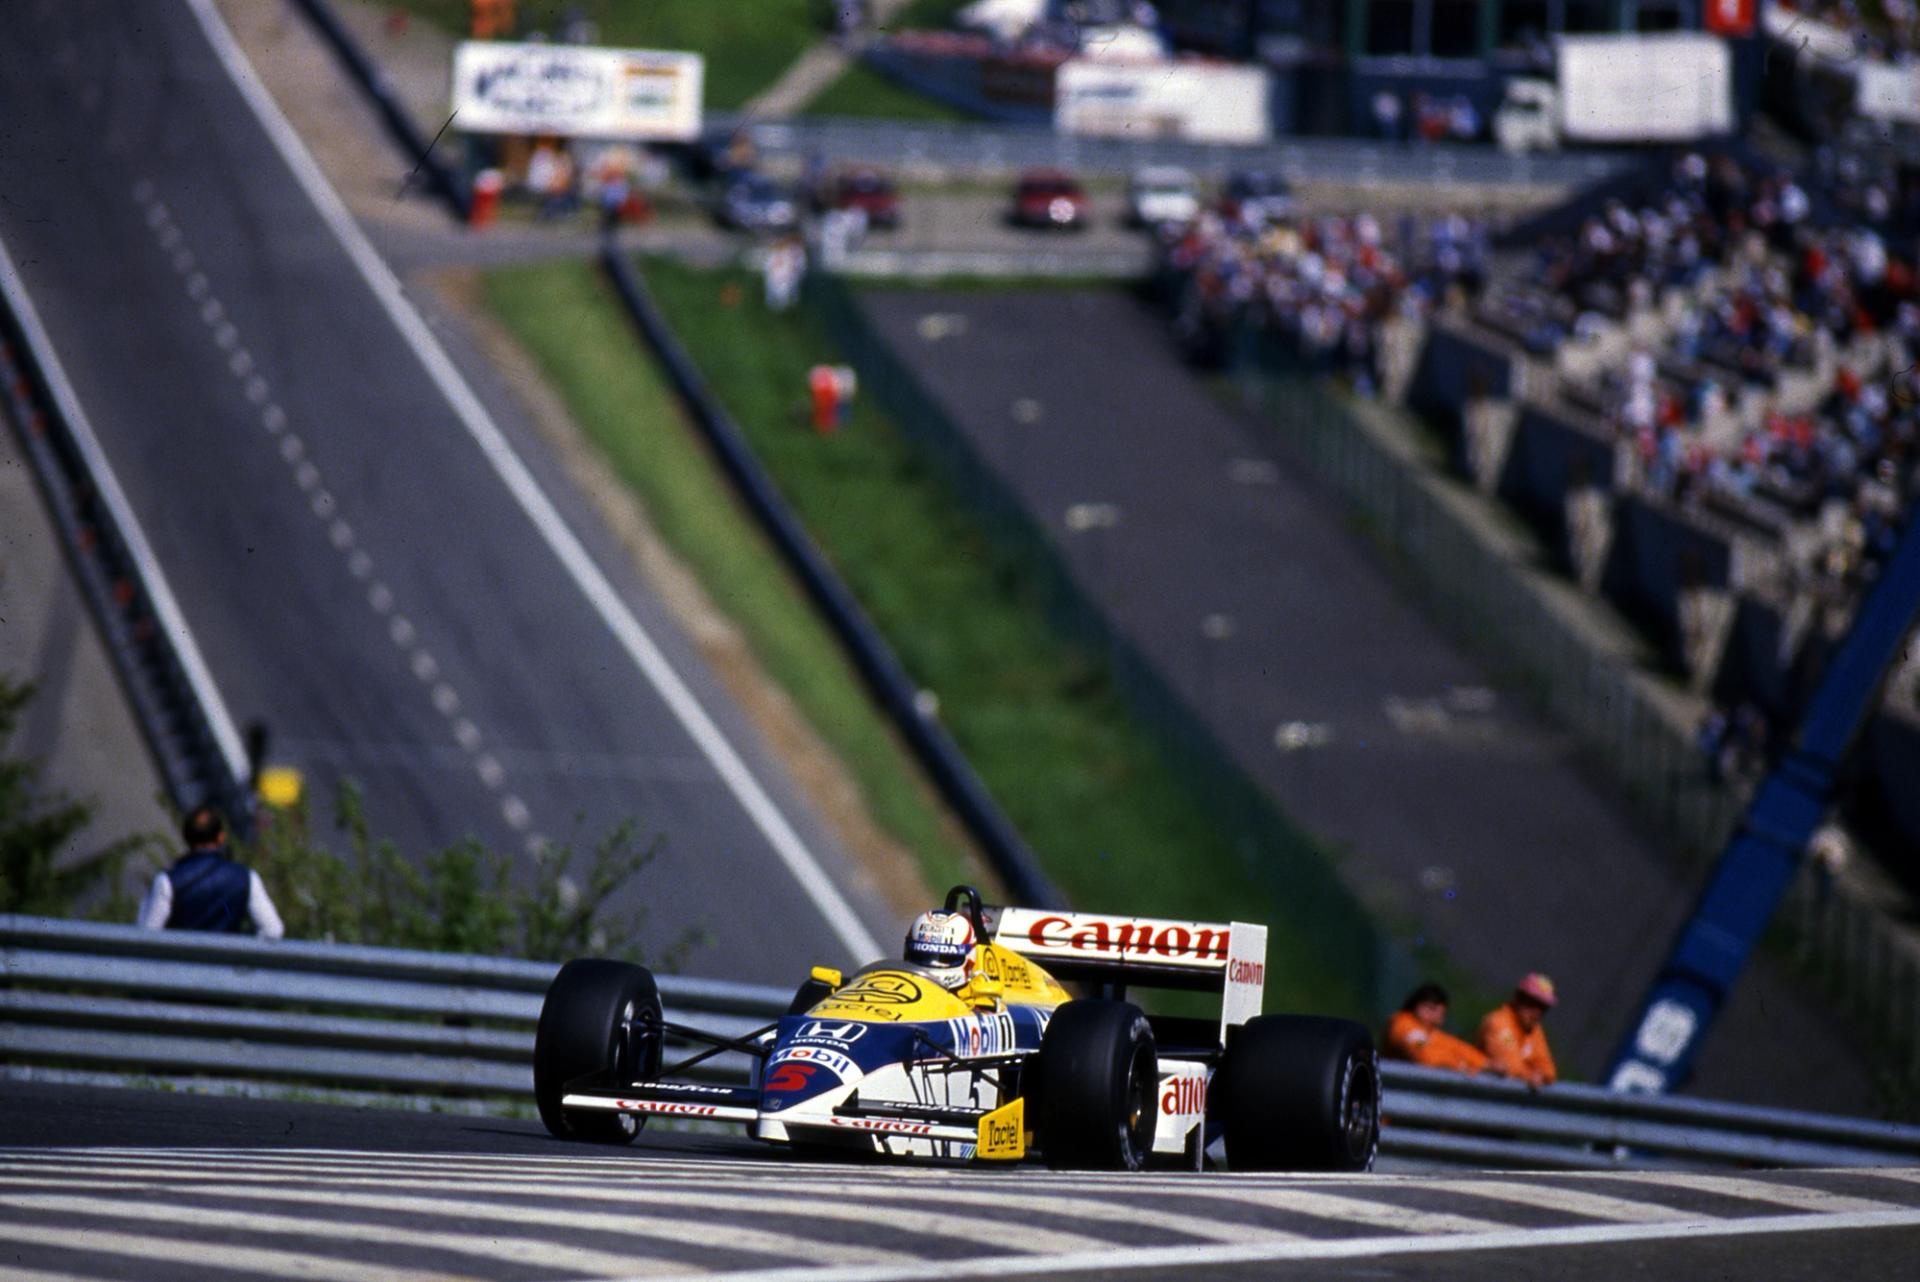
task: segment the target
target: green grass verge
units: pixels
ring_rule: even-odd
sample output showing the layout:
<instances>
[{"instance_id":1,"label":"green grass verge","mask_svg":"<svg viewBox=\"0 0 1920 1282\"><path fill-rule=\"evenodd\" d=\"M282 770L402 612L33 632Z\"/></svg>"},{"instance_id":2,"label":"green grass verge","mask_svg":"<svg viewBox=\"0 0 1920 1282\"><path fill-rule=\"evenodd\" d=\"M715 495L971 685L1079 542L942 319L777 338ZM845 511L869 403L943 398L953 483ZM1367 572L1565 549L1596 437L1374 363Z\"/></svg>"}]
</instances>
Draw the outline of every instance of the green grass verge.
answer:
<instances>
[{"instance_id":1,"label":"green grass verge","mask_svg":"<svg viewBox=\"0 0 1920 1282\"><path fill-rule=\"evenodd\" d=\"M485 276L486 302L538 361L582 428L647 508L650 520L748 640L753 652L851 772L877 825L914 853L926 878L937 890L969 877L968 859L832 637L734 496L687 420L671 388L645 352L598 267L581 262L506 268Z\"/></svg>"},{"instance_id":2,"label":"green grass verge","mask_svg":"<svg viewBox=\"0 0 1920 1282\"><path fill-rule=\"evenodd\" d=\"M805 372L812 363L841 357L808 312L771 315L759 303L758 281L745 271L698 271L667 260L648 260L643 270L660 306L788 499L917 679L940 696L942 719L1000 803L1074 901L1088 908L1203 919L1247 918L1270 922L1270 1007L1356 1013L1370 1004L1359 978L1330 962L1327 930L1248 866L1234 842L1120 699L1100 658L1065 639L1047 620L1030 574L996 550L974 515L955 498L869 397L858 402L844 430L827 439L805 429Z\"/></svg>"},{"instance_id":3,"label":"green grass verge","mask_svg":"<svg viewBox=\"0 0 1920 1282\"><path fill-rule=\"evenodd\" d=\"M705 105L711 110L733 110L773 83L807 47L827 34L832 7L824 0L518 0L517 17L521 33L556 31L564 12L575 9L597 24L602 45L698 52L706 57ZM470 29L470 0L386 0L391 7L407 10L451 33L464 36Z\"/></svg>"},{"instance_id":4,"label":"green grass verge","mask_svg":"<svg viewBox=\"0 0 1920 1282\"><path fill-rule=\"evenodd\" d=\"M879 118L924 122L962 122L976 119L967 113L940 101L904 87L862 63L856 62L805 107L803 115L813 117Z\"/></svg>"}]
</instances>

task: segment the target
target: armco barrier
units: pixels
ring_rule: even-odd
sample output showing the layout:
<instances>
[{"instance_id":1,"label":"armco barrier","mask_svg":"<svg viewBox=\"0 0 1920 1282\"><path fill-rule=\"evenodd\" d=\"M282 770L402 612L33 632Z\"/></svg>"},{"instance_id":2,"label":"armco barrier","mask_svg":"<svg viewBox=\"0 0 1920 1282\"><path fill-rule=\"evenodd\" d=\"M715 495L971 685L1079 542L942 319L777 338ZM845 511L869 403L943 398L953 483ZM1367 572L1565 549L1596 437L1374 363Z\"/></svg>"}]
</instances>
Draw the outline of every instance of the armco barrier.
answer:
<instances>
[{"instance_id":1,"label":"armco barrier","mask_svg":"<svg viewBox=\"0 0 1920 1282\"><path fill-rule=\"evenodd\" d=\"M1066 902L955 745L923 705L916 685L809 537L753 453L748 443L673 335L626 256L609 240L603 249L602 262L636 327L666 368L669 377L745 502L835 631L864 680L1013 897L1036 906L1059 906Z\"/></svg>"},{"instance_id":2,"label":"armco barrier","mask_svg":"<svg viewBox=\"0 0 1920 1282\"><path fill-rule=\"evenodd\" d=\"M79 1070L91 1076L285 1089L396 1093L408 1097L477 1097L529 1101L533 1031L554 963L175 932L0 914L0 1076L29 1076ZM1920 1162L1920 1128L1670 1097L1627 1096L1573 1084L1535 1092L1510 1082L1384 1063L1383 1154L1427 1162L1513 1168L1608 1168L1725 1165L1910 1165ZM660 976L668 1018L737 1037L783 1014L793 994L775 987ZM739 1081L742 1062L734 1056L731 1078ZM716 1081L730 1075L708 1063Z\"/></svg>"},{"instance_id":3,"label":"armco barrier","mask_svg":"<svg viewBox=\"0 0 1920 1282\"><path fill-rule=\"evenodd\" d=\"M465 222L471 210L472 192L463 175L447 164L435 148L436 139L427 137L408 112L396 91L391 86L377 64L365 54L327 0L293 0L368 96L391 133L436 194L444 200L456 218Z\"/></svg>"},{"instance_id":4,"label":"armco barrier","mask_svg":"<svg viewBox=\"0 0 1920 1282\"><path fill-rule=\"evenodd\" d=\"M4 246L0 246L0 418L12 421L118 677L155 762L171 803L183 811L206 802L220 806L243 834L251 829L247 758L160 569L96 439Z\"/></svg>"}]
</instances>

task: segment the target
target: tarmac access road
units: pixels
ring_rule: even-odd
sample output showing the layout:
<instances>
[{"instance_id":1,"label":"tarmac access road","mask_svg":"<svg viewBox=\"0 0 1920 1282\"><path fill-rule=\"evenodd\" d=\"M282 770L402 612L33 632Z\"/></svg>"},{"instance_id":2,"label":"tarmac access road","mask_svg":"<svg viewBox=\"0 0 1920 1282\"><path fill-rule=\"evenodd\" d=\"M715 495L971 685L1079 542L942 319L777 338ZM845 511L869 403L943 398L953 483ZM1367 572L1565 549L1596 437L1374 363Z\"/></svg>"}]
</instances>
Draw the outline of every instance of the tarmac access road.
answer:
<instances>
[{"instance_id":1,"label":"tarmac access road","mask_svg":"<svg viewBox=\"0 0 1920 1282\"><path fill-rule=\"evenodd\" d=\"M1413 1175L1305 1176L1157 1171L1134 1175L857 1162L789 1162L782 1151L730 1138L648 1129L630 1149L555 1142L534 1122L12 1082L0 1103L0 1278L162 1281L269 1279L516 1282L576 1278L702 1277L728 1282L887 1282L939 1278L1410 1278L1552 1277L1594 1282L1633 1277L1906 1278L1920 1240L1920 1172L1904 1170L1562 1174L1466 1172Z\"/></svg>"},{"instance_id":2,"label":"tarmac access road","mask_svg":"<svg viewBox=\"0 0 1920 1282\"><path fill-rule=\"evenodd\" d=\"M1527 970L1549 971L1564 996L1547 1026L1560 1066L1588 1080L1603 1070L1692 894L1619 804L1576 763L1574 745L1535 717L1413 607L1334 498L1319 490L1284 450L1279 433L1234 414L1183 363L1162 313L1119 290L865 291L860 306L1046 535L1083 590L1295 821L1345 851L1344 876L1421 927L1469 974L1497 993ZM1872 1113L1873 1089L1838 1020L1764 961L1737 988L1694 1082L1704 1094L1787 1107ZM1452 1022L1470 1033L1480 1010L1455 1009Z\"/></svg>"},{"instance_id":3,"label":"tarmac access road","mask_svg":"<svg viewBox=\"0 0 1920 1282\"><path fill-rule=\"evenodd\" d=\"M373 830L416 852L471 834L517 855L540 838L592 840L625 818L665 846L640 885L656 946L696 927L708 938L683 963L697 974L784 982L813 962L864 962L892 927L840 850L755 742L753 732L576 497L557 491L531 431L482 376L470 383L347 217L244 68L207 0L128 5L106 0L27 0L9 7L0 56L0 241L152 546L235 722L265 721L276 760L303 769L325 816L340 778L361 781Z\"/></svg>"}]
</instances>

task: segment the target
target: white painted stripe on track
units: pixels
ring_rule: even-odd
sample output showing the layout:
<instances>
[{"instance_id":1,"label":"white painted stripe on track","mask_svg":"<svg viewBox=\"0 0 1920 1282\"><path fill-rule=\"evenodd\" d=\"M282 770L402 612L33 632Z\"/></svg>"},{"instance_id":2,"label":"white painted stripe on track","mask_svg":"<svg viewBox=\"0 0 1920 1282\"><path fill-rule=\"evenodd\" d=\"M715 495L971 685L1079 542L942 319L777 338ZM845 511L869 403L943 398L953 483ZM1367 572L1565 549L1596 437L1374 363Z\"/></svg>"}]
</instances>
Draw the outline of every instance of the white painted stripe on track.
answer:
<instances>
[{"instance_id":1,"label":"white painted stripe on track","mask_svg":"<svg viewBox=\"0 0 1920 1282\"><path fill-rule=\"evenodd\" d=\"M1808 1212L1829 1214L1872 1213L1903 1209L1897 1203L1848 1195L1796 1184L1729 1175L1662 1171L1636 1173L1636 1182L1717 1195Z\"/></svg>"},{"instance_id":2,"label":"white painted stripe on track","mask_svg":"<svg viewBox=\"0 0 1920 1282\"><path fill-rule=\"evenodd\" d=\"M0 1263L0 1282L98 1282L95 1274L63 1273Z\"/></svg>"},{"instance_id":3,"label":"white painted stripe on track","mask_svg":"<svg viewBox=\"0 0 1920 1282\"><path fill-rule=\"evenodd\" d=\"M604 1182L531 1188L520 1182L471 1178L407 1183L410 1195L393 1199L374 1192L347 1192L330 1184L379 1184L379 1180L289 1171L272 1173L228 1172L116 1177L122 1187L196 1192L208 1195L288 1200L333 1205L406 1202L429 1214L471 1214L481 1205L502 1221L530 1220L526 1212L543 1213L524 1201L471 1203L457 1199L480 1195L508 1198L568 1199L576 1203L612 1204L627 1209L613 1218L620 1224L665 1225L680 1233L696 1221L672 1217L672 1212L717 1211L798 1216L820 1223L871 1227L880 1222L871 1208L849 1199L797 1197L786 1191L742 1192L660 1190L638 1183L610 1189ZM973 1213L963 1223L950 1214L939 1199L929 1199L923 1208L895 1210L885 1221L887 1227L932 1238L972 1240L983 1234L999 1245L1025 1252L1067 1253L1103 1248L1106 1239L1025 1223L1026 1203L1009 1197L1004 1220ZM842 1251L838 1245L811 1238L713 1223L732 1242L745 1233L757 1233L769 1245L750 1249ZM103 1182L99 1176L53 1175L43 1171L31 1176L0 1176L0 1188L18 1185L96 1188ZM899 1251L860 1248L860 1254L903 1259ZM422 1191L442 1195L422 1198Z\"/></svg>"},{"instance_id":4,"label":"white painted stripe on track","mask_svg":"<svg viewBox=\"0 0 1920 1282\"><path fill-rule=\"evenodd\" d=\"M1543 1229L1508 1229L1485 1233L1300 1240L1255 1244L1128 1248L1068 1256L941 1260L936 1268L943 1280L1120 1273L1144 1269L1198 1270L1232 1265L1524 1250L1678 1240L1710 1240L1789 1233L1853 1231L1920 1226L1920 1210L1890 1212L1825 1215L1794 1215L1652 1225L1606 1225ZM922 1282L929 1267L925 1263L908 1269L852 1268L833 1266L674 1275L645 1282L847 1282ZM1529 1264L1543 1272L1550 1272L1537 1256Z\"/></svg>"},{"instance_id":5,"label":"white painted stripe on track","mask_svg":"<svg viewBox=\"0 0 1920 1282\"><path fill-rule=\"evenodd\" d=\"M305 1251L298 1252L230 1244L212 1245L203 1241L91 1228L81 1232L69 1226L50 1228L38 1225L10 1224L0 1231L0 1240L12 1245L36 1245L128 1257L138 1261L156 1261L205 1267L213 1262L216 1251L223 1267L300 1282L338 1279L342 1282L447 1282L444 1273L377 1265L370 1262L319 1257Z\"/></svg>"},{"instance_id":6,"label":"white painted stripe on track","mask_svg":"<svg viewBox=\"0 0 1920 1282\"><path fill-rule=\"evenodd\" d=\"M444 1217L467 1223L481 1216L522 1225L606 1234L649 1241L684 1243L702 1224L680 1215L647 1215L637 1210L613 1211L560 1210L521 1204L476 1201L399 1192L346 1192L325 1189L285 1187L269 1183L221 1183L209 1181L183 1186L158 1186L234 1201L265 1201L335 1209L366 1210ZM838 1257L865 1264L900 1266L921 1258L909 1252L826 1242L800 1235L750 1228L730 1223L708 1223L714 1235L710 1244L726 1249L787 1258L799 1253L818 1256L829 1250ZM580 1200L618 1201L631 1208L632 1200L580 1191ZM124 1192L145 1191L147 1185L127 1181ZM49 1180L53 1184L66 1184L67 1180ZM1074 1248L1084 1247L1084 1238Z\"/></svg>"},{"instance_id":7,"label":"white painted stripe on track","mask_svg":"<svg viewBox=\"0 0 1920 1282\"><path fill-rule=\"evenodd\" d=\"M230 1233L343 1239L352 1242L453 1253L485 1260L535 1266L549 1273L564 1269L586 1274L625 1276L640 1268L685 1268L684 1264L658 1258L649 1261L630 1252L603 1252L560 1241L542 1241L472 1232L442 1232L362 1221L338 1222L315 1216L297 1216L167 1203L167 1199L189 1191L145 1188L138 1201L122 1196L90 1197L56 1194L0 1193L0 1206L48 1213L91 1216L100 1221L141 1220L213 1230L222 1237ZM501 1218L492 1216L490 1224L498 1226ZM0 1227L0 1241L7 1231Z\"/></svg>"},{"instance_id":8,"label":"white painted stripe on track","mask_svg":"<svg viewBox=\"0 0 1920 1282\"><path fill-rule=\"evenodd\" d=\"M1720 1218L1682 1210L1660 1204L1547 1184L1507 1180L1472 1179L1458 1180L1449 1179L1435 1186L1450 1194L1461 1194L1567 1213L1591 1218L1629 1223L1649 1223L1695 1221L1705 1218Z\"/></svg>"},{"instance_id":9,"label":"white painted stripe on track","mask_svg":"<svg viewBox=\"0 0 1920 1282\"><path fill-rule=\"evenodd\" d=\"M402 286L362 232L254 71L210 0L189 0L190 6L227 73L306 194L498 476L605 625L684 728L854 960L864 961L885 953L794 828L578 540L405 294Z\"/></svg>"}]
</instances>

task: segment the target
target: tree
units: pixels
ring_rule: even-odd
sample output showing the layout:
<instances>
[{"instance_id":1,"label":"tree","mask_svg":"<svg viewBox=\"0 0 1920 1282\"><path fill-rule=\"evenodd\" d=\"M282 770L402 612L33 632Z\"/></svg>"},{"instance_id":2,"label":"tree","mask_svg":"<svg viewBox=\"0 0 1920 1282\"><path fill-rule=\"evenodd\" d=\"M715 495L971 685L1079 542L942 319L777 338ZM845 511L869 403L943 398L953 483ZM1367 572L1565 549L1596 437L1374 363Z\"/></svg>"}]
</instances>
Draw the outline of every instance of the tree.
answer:
<instances>
[{"instance_id":1,"label":"tree","mask_svg":"<svg viewBox=\"0 0 1920 1282\"><path fill-rule=\"evenodd\" d=\"M152 847L159 839L150 833L123 837L92 851L75 855L68 852L96 813L96 803L58 791L44 792L40 780L41 762L4 752L34 694L34 684L0 674L0 912L71 916L80 904L89 904L97 917L130 917L132 906L123 887L123 873L132 854Z\"/></svg>"}]
</instances>

